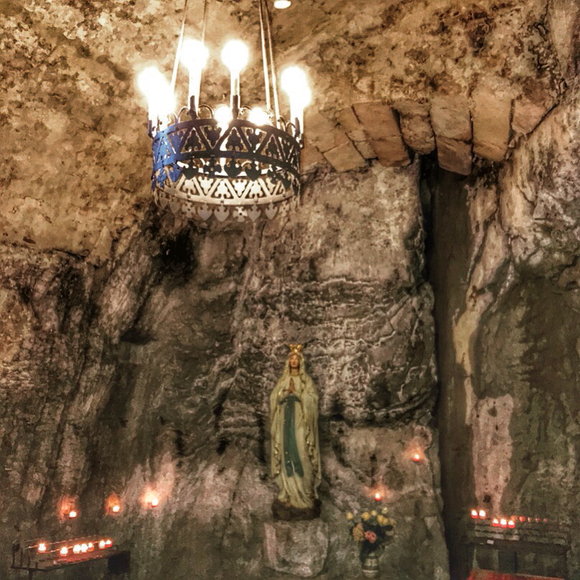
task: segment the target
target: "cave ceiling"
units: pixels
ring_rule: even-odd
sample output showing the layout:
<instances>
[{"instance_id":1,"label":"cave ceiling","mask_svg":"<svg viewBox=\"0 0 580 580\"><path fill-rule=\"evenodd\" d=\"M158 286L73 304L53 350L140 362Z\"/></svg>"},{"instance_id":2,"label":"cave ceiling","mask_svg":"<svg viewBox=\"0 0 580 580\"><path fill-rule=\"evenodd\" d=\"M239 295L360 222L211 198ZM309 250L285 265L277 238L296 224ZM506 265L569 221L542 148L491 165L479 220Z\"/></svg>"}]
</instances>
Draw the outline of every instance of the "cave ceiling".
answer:
<instances>
[{"instance_id":1,"label":"cave ceiling","mask_svg":"<svg viewBox=\"0 0 580 580\"><path fill-rule=\"evenodd\" d=\"M568 0L482 0L473 3L448 0L367 1L301 0L285 11L273 11L273 27L279 68L291 63L304 65L311 80L314 100L306 115L307 140L302 163L306 172L320 167L339 172L363 169L373 158L388 166L407 165L417 155L435 152L441 167L467 176L472 170L473 160L503 161L518 138L531 132L562 96L573 71L574 44L578 7ZM149 204L149 143L145 130L146 106L136 87L136 73L155 61L169 77L184 3L155 0L110 1L55 0L14 2L2 0L1 74L4 79L0 112L5 130L0 184L5 193L0 200L4 241L31 244L91 255L96 262L108 255L119 234L140 219ZM236 35L251 43L255 65L242 75L242 100L249 105L259 100L258 25L256 3L249 0L209 1L208 43L214 59L225 39ZM229 85L225 69L214 60L204 81L201 98L213 103L226 99ZM201 26L202 1L189 0L186 32L197 37ZM185 101L186 76L180 72L181 102Z\"/></svg>"}]
</instances>

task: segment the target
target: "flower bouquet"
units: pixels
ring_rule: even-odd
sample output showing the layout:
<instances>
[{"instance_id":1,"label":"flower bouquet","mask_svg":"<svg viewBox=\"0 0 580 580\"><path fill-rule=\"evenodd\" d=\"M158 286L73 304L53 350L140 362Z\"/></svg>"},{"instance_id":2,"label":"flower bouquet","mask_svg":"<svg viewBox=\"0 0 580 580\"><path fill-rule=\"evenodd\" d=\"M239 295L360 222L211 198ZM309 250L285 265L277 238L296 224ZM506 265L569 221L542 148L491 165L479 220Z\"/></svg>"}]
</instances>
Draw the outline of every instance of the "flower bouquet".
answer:
<instances>
[{"instance_id":1,"label":"flower bouquet","mask_svg":"<svg viewBox=\"0 0 580 580\"><path fill-rule=\"evenodd\" d=\"M383 507L379 512L375 510L363 512L360 517L350 512L346 514L346 518L350 522L351 528L351 534L353 538L359 545L359 557L363 565L368 561L369 557L374 555L390 541L394 534L395 521L391 518L387 517L388 511L388 507Z\"/></svg>"}]
</instances>

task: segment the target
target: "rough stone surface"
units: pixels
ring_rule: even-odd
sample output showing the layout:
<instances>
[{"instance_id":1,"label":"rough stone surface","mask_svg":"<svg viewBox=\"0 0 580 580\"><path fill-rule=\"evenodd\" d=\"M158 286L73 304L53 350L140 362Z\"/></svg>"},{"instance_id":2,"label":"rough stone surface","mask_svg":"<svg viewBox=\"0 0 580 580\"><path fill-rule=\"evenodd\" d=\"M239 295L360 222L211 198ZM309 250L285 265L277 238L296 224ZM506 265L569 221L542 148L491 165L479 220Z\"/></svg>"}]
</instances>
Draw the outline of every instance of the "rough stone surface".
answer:
<instances>
[{"instance_id":1,"label":"rough stone surface","mask_svg":"<svg viewBox=\"0 0 580 580\"><path fill-rule=\"evenodd\" d=\"M328 550L319 578L356 578L361 574L356 552L343 518L344 510L365 508L370 490L383 485L398 532L381 559L382 574L402 580L443 580L449 577L441 514L445 515L453 559L466 552L460 539L462 515L475 504L578 521L574 487L578 369L578 195L577 4L571 0L483 0L463 6L452 0L360 3L304 0L273 16L279 65L302 63L312 80L315 110L329 125L307 127L307 186L300 210L290 219L245 230L191 227L151 211L149 184L150 144L145 132L145 103L136 90L135 73L155 60L169 76L182 8L161 2L14 2L0 1L0 116L3 128L0 180L0 339L0 542L8 547L15 538L70 537L96 532L108 533L132 549L134 580L209 578L289 578L264 565L264 528L275 492L267 477L267 395L280 371L286 340L302 339L321 395L321 438L324 472L320 534L327 534ZM418 130L403 118L425 117L442 96L468 100L483 78L499 82L514 99L512 158L496 170L477 161L471 182L440 174L432 197L417 194L418 169L363 168L351 174L328 174L329 162L313 145L317 139L326 154L351 143L365 160L383 156L385 148L371 149L369 136L339 114L354 103L382 103L402 113L403 133ZM227 31L254 41L251 53L258 54L256 18L249 0L211 4L208 41L215 56ZM427 246L435 286L440 383L438 431L430 414L437 394L434 355L433 293L424 273L423 221L429 224L429 202L436 208ZM460 145L459 172L467 172L469 107L461 106L454 135L437 134ZM212 104L224 100L230 87L226 73L207 75L203 98ZM261 101L258 63L242 73L244 105ZM82 517L60 523L56 509L63 495L76 497ZM103 516L103 499L113 490L123 499L122 519ZM568 578L579 576L577 534L568 557ZM141 500L148 487L160 494L160 508L148 511ZM445 511L439 499L439 445L444 457ZM408 450L417 446L426 454L421 464L408 461ZM436 111L440 129L457 121ZM83 580L102 578L102 571L88 567ZM180 102L184 103L185 74L179 72ZM60 574L64 580L79 580L76 569ZM0 577L8 577L7 559L1 559ZM194 36L200 23L189 15Z\"/></svg>"},{"instance_id":2,"label":"rough stone surface","mask_svg":"<svg viewBox=\"0 0 580 580\"><path fill-rule=\"evenodd\" d=\"M473 150L475 154L485 159L498 162L504 159L507 151L510 134L510 127L512 103L510 94L500 94L496 88L481 86L473 93L472 98L474 104L472 116L473 120Z\"/></svg>"},{"instance_id":3,"label":"rough stone surface","mask_svg":"<svg viewBox=\"0 0 580 580\"><path fill-rule=\"evenodd\" d=\"M275 490L268 478L267 398L283 366L286 341L304 340L310 371L319 389L323 483L320 489L323 511L317 534L319 545L329 545L322 573L330 577L356 578L360 572L354 541L350 540L343 512L366 507L371 489L384 488L393 517L399 521L395 547L388 549L381 565L406 579L448 577L437 482L439 473L430 411L435 398L434 349L431 290L423 279L423 243L416 167L401 170L376 167L360 174L320 177L307 189L302 206L291 220L256 225L253 230L198 231L170 221L152 222L121 246L127 248L100 268L68 254L16 247L4 253L2 316L11 322L3 327L2 398L3 505L12 506L2 514L1 541L7 545L16 537L61 537L101 530L132 549L135 579L162 578L171 564L172 578L231 578L232 568L243 578L276 578L264 559L264 523L269 522ZM82 517L61 527L56 507L62 495L76 496ZM112 520L102 514L102 500L113 490L123 499L123 518ZM147 488L158 492L161 504L153 513L141 504ZM408 460L408 449L417 445L428 457L420 467ZM302 573L289 562L284 572ZM87 580L100 576L88 570ZM317 573L320 560L308 572Z\"/></svg>"},{"instance_id":4,"label":"rough stone surface","mask_svg":"<svg viewBox=\"0 0 580 580\"><path fill-rule=\"evenodd\" d=\"M397 120L393 111L390 107L379 102L371 102L369 103L355 103L353 107L356 115L369 137L371 145L380 163L388 167L395 166L403 166L409 164L409 157L402 139Z\"/></svg>"},{"instance_id":5,"label":"rough stone surface","mask_svg":"<svg viewBox=\"0 0 580 580\"><path fill-rule=\"evenodd\" d=\"M402 115L400 118L400 126L402 135L404 140L407 145L419 153L424 154L430 154L435 148L435 140L432 128L428 116L422 116L416 115L412 116Z\"/></svg>"},{"instance_id":6,"label":"rough stone surface","mask_svg":"<svg viewBox=\"0 0 580 580\"><path fill-rule=\"evenodd\" d=\"M327 556L329 543L327 526L322 520L312 520L314 521L290 523L284 522L273 522L264 524L264 549L266 565L276 571L301 577L313 577L318 575L323 569Z\"/></svg>"},{"instance_id":7,"label":"rough stone surface","mask_svg":"<svg viewBox=\"0 0 580 580\"><path fill-rule=\"evenodd\" d=\"M443 385L441 402L442 453L447 523L452 552L459 555L460 535L466 530L460 513L479 505L494 513L521 513L544 517L561 526L571 525L577 518L576 484L577 425L580 354L578 350L579 305L578 256L580 249L580 200L577 169L579 128L578 86L568 92L565 101L546 117L527 141L520 142L509 161L496 173L482 173L463 186L450 178L439 183L434 199L435 237L440 240L432 264L440 335L438 367ZM572 533L567 563L557 559L547 563L538 559L529 573L570 578L579 575L579 545ZM452 570L465 572L465 562L454 561ZM461 450L464 445L471 450L468 457Z\"/></svg>"},{"instance_id":8,"label":"rough stone surface","mask_svg":"<svg viewBox=\"0 0 580 580\"><path fill-rule=\"evenodd\" d=\"M468 99L462 95L444 95L436 94L431 101L431 123L436 136L439 137L467 142L471 140L472 134Z\"/></svg>"},{"instance_id":9,"label":"rough stone surface","mask_svg":"<svg viewBox=\"0 0 580 580\"><path fill-rule=\"evenodd\" d=\"M472 163L471 144L466 142L441 136L436 136L437 150L437 157L440 167L449 171L462 175L468 175L471 173Z\"/></svg>"},{"instance_id":10,"label":"rough stone surface","mask_svg":"<svg viewBox=\"0 0 580 580\"><path fill-rule=\"evenodd\" d=\"M324 156L337 172L341 172L352 171L366 167L366 162L364 158L351 141L347 139L343 143L325 152Z\"/></svg>"}]
</instances>

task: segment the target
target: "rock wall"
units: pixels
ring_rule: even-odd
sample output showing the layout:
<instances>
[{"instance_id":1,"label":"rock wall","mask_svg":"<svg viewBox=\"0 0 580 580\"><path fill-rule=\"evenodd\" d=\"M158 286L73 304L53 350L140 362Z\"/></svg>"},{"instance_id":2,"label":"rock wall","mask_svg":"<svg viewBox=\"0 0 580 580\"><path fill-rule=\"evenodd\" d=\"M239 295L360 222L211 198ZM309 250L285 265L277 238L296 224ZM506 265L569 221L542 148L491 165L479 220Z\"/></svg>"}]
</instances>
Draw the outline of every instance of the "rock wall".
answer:
<instances>
[{"instance_id":1,"label":"rock wall","mask_svg":"<svg viewBox=\"0 0 580 580\"><path fill-rule=\"evenodd\" d=\"M438 362L441 384L440 424L447 523L456 566L461 563L465 515L471 507L481 506L496 514L528 514L568 526L577 517L576 482L578 390L580 353L578 349L579 305L578 266L580 201L577 172L579 121L577 84L570 89L564 102L554 110L531 136L517 145L509 162L499 169L484 167L477 178L462 182L448 175L441 175L433 193L433 237L436 241L430 263L436 296L436 318L439 331ZM579 572L577 538L569 537L568 570L536 570L547 574L574 578Z\"/></svg>"},{"instance_id":2,"label":"rock wall","mask_svg":"<svg viewBox=\"0 0 580 580\"><path fill-rule=\"evenodd\" d=\"M109 533L132 548L134 578L182 578L276 578L278 573L304 577L355 578L361 570L343 513L367 507L373 490L380 489L398 525L395 539L382 560L383 571L407 579L448 578L439 495L439 466L431 411L435 398L433 296L423 277L423 235L416 166L403 170L377 167L348 177L320 176L306 190L303 203L293 219L257 225L253 229L201 230L173 222L169 216L138 231L111 262L97 267L86 260L59 252L41 252L21 247L4 248L2 314L12 322L3 328L2 413L3 504L12 506L2 514L2 540L5 546L16 537L64 537L93 532ZM270 507L276 492L268 477L268 395L282 369L287 341L303 341L310 371L319 389L323 475L321 520L298 525L273 523ZM76 496L81 515L76 522L58 522L58 505L63 496ZM103 515L103 500L113 491L121 497L124 512L117 518ZM141 503L148 488L159 493L160 507L148 511ZM418 464L409 458L416 449L425 455Z\"/></svg>"}]
</instances>

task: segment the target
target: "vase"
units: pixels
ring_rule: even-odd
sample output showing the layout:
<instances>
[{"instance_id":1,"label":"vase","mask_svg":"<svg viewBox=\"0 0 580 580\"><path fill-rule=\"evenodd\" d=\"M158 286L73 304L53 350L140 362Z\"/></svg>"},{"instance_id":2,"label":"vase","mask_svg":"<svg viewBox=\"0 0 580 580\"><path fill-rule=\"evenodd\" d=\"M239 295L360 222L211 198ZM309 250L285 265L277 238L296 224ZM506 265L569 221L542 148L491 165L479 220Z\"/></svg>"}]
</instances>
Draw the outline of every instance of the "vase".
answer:
<instances>
[{"instance_id":1,"label":"vase","mask_svg":"<svg viewBox=\"0 0 580 580\"><path fill-rule=\"evenodd\" d=\"M371 578L377 578L379 574L379 566L378 555L375 553L371 553L365 558L362 564L362 573L364 577Z\"/></svg>"}]
</instances>

